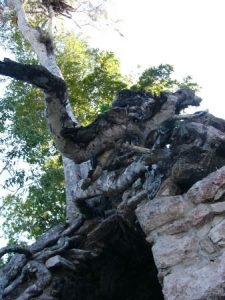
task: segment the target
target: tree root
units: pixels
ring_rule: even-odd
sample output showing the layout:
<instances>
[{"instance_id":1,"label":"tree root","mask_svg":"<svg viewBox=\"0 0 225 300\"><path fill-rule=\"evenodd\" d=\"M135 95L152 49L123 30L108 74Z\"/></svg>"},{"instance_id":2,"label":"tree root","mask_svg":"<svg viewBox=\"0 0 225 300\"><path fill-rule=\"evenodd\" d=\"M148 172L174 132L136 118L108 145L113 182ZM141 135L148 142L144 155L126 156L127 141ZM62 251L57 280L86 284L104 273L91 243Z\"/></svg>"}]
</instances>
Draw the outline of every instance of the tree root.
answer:
<instances>
[{"instance_id":1,"label":"tree root","mask_svg":"<svg viewBox=\"0 0 225 300\"><path fill-rule=\"evenodd\" d=\"M16 246L7 246L5 247L0 249L0 258L4 256L5 254L10 253L16 253L23 254L28 258L30 258L32 254L31 251L25 248L20 247Z\"/></svg>"}]
</instances>

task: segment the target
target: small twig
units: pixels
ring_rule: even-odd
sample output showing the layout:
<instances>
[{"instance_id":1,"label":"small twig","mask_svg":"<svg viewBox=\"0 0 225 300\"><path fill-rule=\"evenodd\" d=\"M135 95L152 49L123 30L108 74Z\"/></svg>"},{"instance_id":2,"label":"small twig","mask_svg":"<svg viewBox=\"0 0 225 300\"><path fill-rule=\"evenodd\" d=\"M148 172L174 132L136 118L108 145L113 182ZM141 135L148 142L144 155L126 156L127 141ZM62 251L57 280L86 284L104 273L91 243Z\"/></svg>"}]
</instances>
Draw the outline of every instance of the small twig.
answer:
<instances>
[{"instance_id":1,"label":"small twig","mask_svg":"<svg viewBox=\"0 0 225 300\"><path fill-rule=\"evenodd\" d=\"M14 193L14 191L8 188L1 184L0 187L1 187L6 190L10 192L10 193Z\"/></svg>"},{"instance_id":2,"label":"small twig","mask_svg":"<svg viewBox=\"0 0 225 300\"><path fill-rule=\"evenodd\" d=\"M72 20L76 26L80 29L82 28L78 23L76 20L72 19Z\"/></svg>"},{"instance_id":3,"label":"small twig","mask_svg":"<svg viewBox=\"0 0 225 300\"><path fill-rule=\"evenodd\" d=\"M7 171L7 165L5 165L0 172L0 174L1 176L3 172L6 171Z\"/></svg>"}]
</instances>

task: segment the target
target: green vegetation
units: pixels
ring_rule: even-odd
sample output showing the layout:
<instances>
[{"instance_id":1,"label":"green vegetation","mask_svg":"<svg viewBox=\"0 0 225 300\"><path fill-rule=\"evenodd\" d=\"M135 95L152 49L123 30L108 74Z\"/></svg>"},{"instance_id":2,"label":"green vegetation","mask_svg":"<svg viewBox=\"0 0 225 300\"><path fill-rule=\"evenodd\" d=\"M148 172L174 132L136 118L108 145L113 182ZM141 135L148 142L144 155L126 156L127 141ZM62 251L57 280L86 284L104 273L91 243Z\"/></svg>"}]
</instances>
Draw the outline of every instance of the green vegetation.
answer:
<instances>
[{"instance_id":1,"label":"green vegetation","mask_svg":"<svg viewBox=\"0 0 225 300\"><path fill-rule=\"evenodd\" d=\"M36 237L55 224L65 220L65 201L64 180L62 163L51 136L48 131L45 120L43 95L40 91L18 81L10 81L6 89L5 95L1 100L0 104L1 118L0 127L3 139L4 164L11 175L5 182L5 187L9 189L16 186L18 193L12 193L3 199L3 207L1 214L5 219L3 229L7 238L13 241L18 241L24 232L29 237ZM74 34L66 35L61 34L57 39L58 47L57 59L68 87L72 107L81 124L86 125L93 121L97 115L106 109L112 101L116 91L126 88L129 80L120 74L119 68L120 64L113 53L89 48L85 42L77 38ZM16 31L12 33L11 39L14 43L11 49L15 56L15 60L25 63L36 63L35 59L27 44L23 42L19 33ZM23 161L22 168L18 166L18 160ZM26 162L26 168L23 167Z\"/></svg>"},{"instance_id":2,"label":"green vegetation","mask_svg":"<svg viewBox=\"0 0 225 300\"><path fill-rule=\"evenodd\" d=\"M162 64L160 65L154 68L154 66L147 69L142 73L137 82L137 83L132 86L131 89L136 90L142 90L145 92L149 92L155 95L159 95L161 91L173 91L180 88L190 88L198 92L199 88L198 84L194 82L191 76L187 76L181 81L177 80L172 77L174 70L173 66L172 66L168 64Z\"/></svg>"},{"instance_id":3,"label":"green vegetation","mask_svg":"<svg viewBox=\"0 0 225 300\"><path fill-rule=\"evenodd\" d=\"M0 214L6 219L2 227L10 243L21 241L21 235L30 238L35 238L51 227L65 220L65 198L63 168L61 158L47 129L45 120L43 95L40 91L18 81L9 81L5 94L0 103L1 119L0 124L5 168L11 174L5 183L5 188L17 188L17 193L13 192L3 199L3 208ZM56 45L58 62L68 87L72 107L81 124L86 125L93 121L97 115L105 111L110 105L116 92L131 85L128 79L120 73L120 63L113 53L89 48L85 42L79 39L73 34L62 34L57 37ZM143 72L136 84L132 84L132 89L145 91L157 94L164 90L173 90L179 87L187 87L198 88L197 84L193 82L190 76L186 77L182 82L172 79L173 67L169 65L161 65L157 67L152 67ZM36 59L29 47L23 40L20 33L13 27L5 41L15 56L15 60L25 63L36 63Z\"/></svg>"}]
</instances>

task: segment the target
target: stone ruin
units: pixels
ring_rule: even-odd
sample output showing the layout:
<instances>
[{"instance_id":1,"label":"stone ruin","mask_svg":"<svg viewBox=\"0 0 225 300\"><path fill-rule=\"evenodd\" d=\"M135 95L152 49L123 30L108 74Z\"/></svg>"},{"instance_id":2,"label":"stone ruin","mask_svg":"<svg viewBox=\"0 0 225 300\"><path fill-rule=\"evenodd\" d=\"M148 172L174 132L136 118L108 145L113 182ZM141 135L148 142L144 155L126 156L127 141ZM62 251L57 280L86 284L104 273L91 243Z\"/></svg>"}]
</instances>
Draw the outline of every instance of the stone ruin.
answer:
<instances>
[{"instance_id":1,"label":"stone ruin","mask_svg":"<svg viewBox=\"0 0 225 300\"><path fill-rule=\"evenodd\" d=\"M12 252L16 253L0 271L0 299L9 300L37 299L42 300L143 300L209 300L225 299L225 121L214 116L205 111L192 114L184 114L183 110L190 105L198 106L201 100L192 90L182 89L175 93L163 92L158 97L147 93L124 90L118 94L110 109L90 125L69 134L69 138L82 149L92 151L101 140L101 149L93 153L89 171L85 177L76 184L74 200L80 211L79 217L71 224L60 224L43 235L33 244L25 248L10 246L0 249L0 256Z\"/></svg>"}]
</instances>

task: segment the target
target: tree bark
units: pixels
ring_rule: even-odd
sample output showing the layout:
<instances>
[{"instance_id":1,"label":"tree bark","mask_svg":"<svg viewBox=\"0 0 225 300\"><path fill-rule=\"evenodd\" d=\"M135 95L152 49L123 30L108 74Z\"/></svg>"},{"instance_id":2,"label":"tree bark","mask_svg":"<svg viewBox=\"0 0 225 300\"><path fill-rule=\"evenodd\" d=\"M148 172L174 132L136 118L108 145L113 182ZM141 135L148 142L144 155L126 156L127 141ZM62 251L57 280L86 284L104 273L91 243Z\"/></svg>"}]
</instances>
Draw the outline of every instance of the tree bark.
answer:
<instances>
[{"instance_id":1,"label":"tree bark","mask_svg":"<svg viewBox=\"0 0 225 300\"><path fill-rule=\"evenodd\" d=\"M80 216L70 225L59 225L42 236L32 245L27 248L9 247L1 249L2 255L13 251L17 253L0 272L0 294L5 300L24 299L78 299L82 300L117 299L140 300L164 299L161 284L167 299L173 299L169 289L173 282L167 283L167 274L163 266L164 257L154 262L152 252L155 258L159 257L164 248L157 246L165 234L179 234L180 230L187 230L191 226L205 225L224 211L223 205L211 205L209 210L196 209L185 217L185 212L193 208L193 204L188 204L187 197L191 197L195 203L207 201L199 194L196 199L194 194L196 181L200 192L205 189L213 197L220 199L224 193L223 184L223 168L206 180L205 176L225 165L225 121L216 118L206 112L201 112L191 115L179 115L180 110L189 105L198 105L200 100L192 91L184 89L174 93L163 93L158 97L140 92L124 91L119 93L110 110L102 115L92 124L84 128L81 127L66 131L64 126L59 131L65 144L70 143L67 154L76 161L92 160L92 172L80 173L83 168L75 173L86 178L73 185L74 200L80 211ZM28 80L50 94L52 86L59 86L59 84L54 85L50 79L40 83L40 79L49 76L64 86L62 79L55 77L43 68L38 67L38 73ZM12 76L13 68L7 68L15 62L0 62L0 73L20 79L15 71ZM36 70L36 66L25 66L23 73L27 81L26 70ZM180 289L177 293L179 299L185 296ZM171 227L170 222L183 217ZM176 283L179 279L173 274ZM58 94L56 87L54 97ZM169 261L173 261L167 253ZM209 288L207 296L211 296ZM191 296L185 299L195 299ZM151 244L155 245L151 251ZM147 236L149 244L145 241ZM159 271L158 276L156 266Z\"/></svg>"},{"instance_id":2,"label":"tree bark","mask_svg":"<svg viewBox=\"0 0 225 300\"><path fill-rule=\"evenodd\" d=\"M26 248L12 246L0 249L0 256L13 252L17 253L0 271L0 299L9 300L41 299L50 300L104 300L108 299L127 300L175 299L189 300L198 299L220 299L224 298L225 240L224 232L225 194L225 121L214 117L206 112L201 112L191 115L181 115L179 112L190 105L198 106L201 100L192 90L182 89L174 93L162 93L157 97L147 93L125 90L118 94L111 108L86 127L80 127L72 115L69 104L66 85L57 67L54 58L38 40L38 32L28 24L20 0L10 1L17 14L19 27L21 31L37 52L42 66L29 66L6 60L0 63L0 74L32 84L45 92L47 117L50 129L59 150L64 155L65 174L67 181L67 211L68 223L59 225L44 234L33 244Z\"/></svg>"},{"instance_id":3,"label":"tree bark","mask_svg":"<svg viewBox=\"0 0 225 300\"><path fill-rule=\"evenodd\" d=\"M54 47L49 51L45 44L41 42L40 36L41 34L39 30L31 26L28 21L23 7L22 1L18 0L8 0L7 2L8 6L14 10L16 14L17 18L18 27L22 34L25 39L30 43L31 47L37 56L39 61L41 65L45 67L49 72L58 77L63 78L62 74L56 62ZM67 217L67 222L72 222L76 218L79 213L75 205L73 200L74 190L74 183L81 177L76 174L77 170L82 168L81 166L77 166L75 162L66 157L65 158L62 152L64 169L65 179L65 187L66 191L67 207L69 207ZM71 123L78 125L77 121L73 113L68 99L68 95L66 95L64 108L63 109L69 117ZM52 46L53 44L53 35L52 31L53 27L54 11L51 5L49 5L49 30L47 33L52 40ZM54 115L54 102L53 100L52 105L48 105L48 115ZM53 128L49 118L47 118L49 129Z\"/></svg>"}]
</instances>

